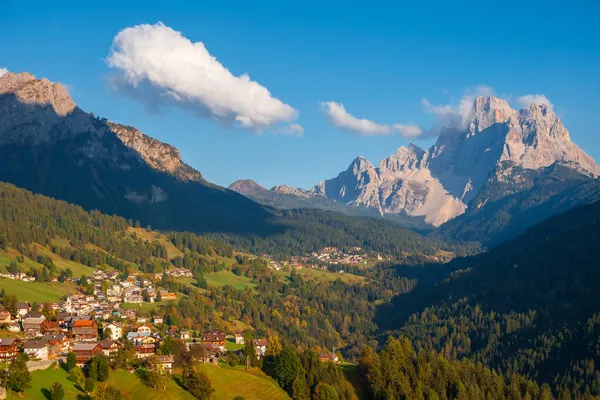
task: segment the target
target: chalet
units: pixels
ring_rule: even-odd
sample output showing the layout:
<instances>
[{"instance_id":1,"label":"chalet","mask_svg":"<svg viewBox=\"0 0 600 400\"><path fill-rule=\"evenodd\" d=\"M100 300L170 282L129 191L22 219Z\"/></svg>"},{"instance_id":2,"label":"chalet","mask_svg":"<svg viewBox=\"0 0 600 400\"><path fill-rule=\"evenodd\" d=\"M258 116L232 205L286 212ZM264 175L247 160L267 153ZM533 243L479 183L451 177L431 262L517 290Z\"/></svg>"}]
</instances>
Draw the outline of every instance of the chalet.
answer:
<instances>
[{"instance_id":1,"label":"chalet","mask_svg":"<svg viewBox=\"0 0 600 400\"><path fill-rule=\"evenodd\" d=\"M68 337L64 334L45 334L41 339L49 342L51 341L55 341L59 343L61 353L67 353L69 350L70 345L70 341Z\"/></svg>"},{"instance_id":2,"label":"chalet","mask_svg":"<svg viewBox=\"0 0 600 400\"><path fill-rule=\"evenodd\" d=\"M208 330L202 333L201 340L203 344L217 345L222 353L225 349L225 345L226 337L225 333L219 330Z\"/></svg>"},{"instance_id":3,"label":"chalet","mask_svg":"<svg viewBox=\"0 0 600 400\"><path fill-rule=\"evenodd\" d=\"M110 357L115 355L115 354L122 346L122 344L117 340L108 340L108 339L100 342L100 344L102 348L102 352L105 356L110 358Z\"/></svg>"},{"instance_id":4,"label":"chalet","mask_svg":"<svg viewBox=\"0 0 600 400\"><path fill-rule=\"evenodd\" d=\"M134 340L134 350L135 348L137 358L144 358L149 357L155 354L160 344L160 339L157 337L149 335L150 336L145 336Z\"/></svg>"},{"instance_id":5,"label":"chalet","mask_svg":"<svg viewBox=\"0 0 600 400\"><path fill-rule=\"evenodd\" d=\"M155 316L153 319L153 323L156 324L163 324L163 318L161 317Z\"/></svg>"},{"instance_id":6,"label":"chalet","mask_svg":"<svg viewBox=\"0 0 600 400\"><path fill-rule=\"evenodd\" d=\"M172 372L173 368L174 360L174 356L172 355L161 355L157 356L158 365L166 371L170 373Z\"/></svg>"},{"instance_id":7,"label":"chalet","mask_svg":"<svg viewBox=\"0 0 600 400\"><path fill-rule=\"evenodd\" d=\"M257 355L261 357L265 355L267 349L268 343L267 339L265 338L260 338L256 339L253 339L253 344Z\"/></svg>"},{"instance_id":8,"label":"chalet","mask_svg":"<svg viewBox=\"0 0 600 400\"><path fill-rule=\"evenodd\" d=\"M103 351L100 343L96 342L80 342L73 345L72 352L75 354L78 366L83 366L92 358L96 356L101 355Z\"/></svg>"},{"instance_id":9,"label":"chalet","mask_svg":"<svg viewBox=\"0 0 600 400\"><path fill-rule=\"evenodd\" d=\"M33 337L41 333L46 329L48 322L45 316L38 312L31 312L24 315L22 322L23 330L28 333L33 334Z\"/></svg>"},{"instance_id":10,"label":"chalet","mask_svg":"<svg viewBox=\"0 0 600 400\"><path fill-rule=\"evenodd\" d=\"M30 359L36 359L34 360L44 361L48 360L48 353L47 342L42 340L27 340L23 345L23 351L28 355Z\"/></svg>"},{"instance_id":11,"label":"chalet","mask_svg":"<svg viewBox=\"0 0 600 400\"><path fill-rule=\"evenodd\" d=\"M104 332L106 333L108 328L109 330L110 328L110 339L113 340L119 340L123 333L122 330L123 330L123 326L121 323L117 322L113 322L104 326Z\"/></svg>"},{"instance_id":12,"label":"chalet","mask_svg":"<svg viewBox=\"0 0 600 400\"><path fill-rule=\"evenodd\" d=\"M98 323L94 320L87 320L81 319L73 322L71 330L73 338L77 342L86 341L93 342L97 341L98 337Z\"/></svg>"},{"instance_id":13,"label":"chalet","mask_svg":"<svg viewBox=\"0 0 600 400\"><path fill-rule=\"evenodd\" d=\"M14 338L0 338L0 362L10 362L15 360L19 352L17 345L17 340Z\"/></svg>"},{"instance_id":14,"label":"chalet","mask_svg":"<svg viewBox=\"0 0 600 400\"><path fill-rule=\"evenodd\" d=\"M1 310L0 313L0 325L9 325L11 322L11 313L5 310Z\"/></svg>"},{"instance_id":15,"label":"chalet","mask_svg":"<svg viewBox=\"0 0 600 400\"><path fill-rule=\"evenodd\" d=\"M17 317L21 318L22 317L29 313L30 309L30 307L29 303L25 302L18 302L16 305L17 313Z\"/></svg>"},{"instance_id":16,"label":"chalet","mask_svg":"<svg viewBox=\"0 0 600 400\"><path fill-rule=\"evenodd\" d=\"M144 334L150 334L151 332L151 327L150 327L147 325L142 325L137 328L137 333Z\"/></svg>"},{"instance_id":17,"label":"chalet","mask_svg":"<svg viewBox=\"0 0 600 400\"><path fill-rule=\"evenodd\" d=\"M243 334L237 333L233 336L235 336L235 343L238 344L244 344L245 341L244 336Z\"/></svg>"}]
</instances>

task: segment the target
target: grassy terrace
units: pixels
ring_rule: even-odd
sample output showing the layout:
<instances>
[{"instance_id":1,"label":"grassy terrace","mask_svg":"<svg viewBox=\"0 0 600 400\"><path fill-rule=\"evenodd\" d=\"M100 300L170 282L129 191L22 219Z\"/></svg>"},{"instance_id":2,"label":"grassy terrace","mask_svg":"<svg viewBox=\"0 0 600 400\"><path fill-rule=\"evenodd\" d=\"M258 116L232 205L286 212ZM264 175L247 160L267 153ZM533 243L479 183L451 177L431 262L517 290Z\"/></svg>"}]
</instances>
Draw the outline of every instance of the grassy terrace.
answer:
<instances>
[{"instance_id":1,"label":"grassy terrace","mask_svg":"<svg viewBox=\"0 0 600 400\"><path fill-rule=\"evenodd\" d=\"M247 372L241 368L229 368L212 365L201 365L200 369L206 373L211 381L215 392L215 400L230 400L237 396L241 396L248 400L261 400L265 399L276 400L288 400L290 398L284 390L280 388L276 382L258 370L256 374Z\"/></svg>"},{"instance_id":2,"label":"grassy terrace","mask_svg":"<svg viewBox=\"0 0 600 400\"><path fill-rule=\"evenodd\" d=\"M0 278L0 290L4 289L6 293L16 295L19 300L40 303L48 301L60 301L61 299L70 289L71 293L75 292L75 286L70 283L62 283L56 282L52 283L32 282L26 282L10 279Z\"/></svg>"},{"instance_id":3,"label":"grassy terrace","mask_svg":"<svg viewBox=\"0 0 600 400\"><path fill-rule=\"evenodd\" d=\"M218 272L213 272L205 274L204 276L208 284L212 286L222 286L229 285L234 287L234 288L242 290L248 287L252 289L256 286L249 278L242 276L238 276L234 274L231 271L223 270Z\"/></svg>"}]
</instances>

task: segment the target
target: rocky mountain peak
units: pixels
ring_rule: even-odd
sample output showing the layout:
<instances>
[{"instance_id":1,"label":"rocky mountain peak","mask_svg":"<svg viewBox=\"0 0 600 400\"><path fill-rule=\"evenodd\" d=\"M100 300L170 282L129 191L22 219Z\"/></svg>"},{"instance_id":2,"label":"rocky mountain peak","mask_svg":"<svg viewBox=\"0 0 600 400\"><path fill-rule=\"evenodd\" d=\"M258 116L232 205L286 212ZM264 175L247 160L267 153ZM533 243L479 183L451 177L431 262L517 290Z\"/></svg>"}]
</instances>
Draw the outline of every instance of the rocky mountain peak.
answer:
<instances>
[{"instance_id":1,"label":"rocky mountain peak","mask_svg":"<svg viewBox=\"0 0 600 400\"><path fill-rule=\"evenodd\" d=\"M504 122L510 118L515 112L505 100L492 96L478 96L473 103L472 114L470 122L467 128L470 134L475 134L481 132L486 129L495 124Z\"/></svg>"},{"instance_id":2,"label":"rocky mountain peak","mask_svg":"<svg viewBox=\"0 0 600 400\"><path fill-rule=\"evenodd\" d=\"M254 195L261 192L268 191L263 186L254 181L250 179L242 179L236 181L229 185L228 189L239 193L245 196L249 196Z\"/></svg>"},{"instance_id":3,"label":"rocky mountain peak","mask_svg":"<svg viewBox=\"0 0 600 400\"><path fill-rule=\"evenodd\" d=\"M67 90L61 83L53 83L45 78L39 80L33 75L27 72L13 73L8 72L0 77L0 95L13 94L20 102L28 104L46 106L51 106L58 116L63 117L72 112L76 107Z\"/></svg>"},{"instance_id":4,"label":"rocky mountain peak","mask_svg":"<svg viewBox=\"0 0 600 400\"><path fill-rule=\"evenodd\" d=\"M353 160L348 169L349 171L352 170L353 174L356 175L374 168L373 164L362 156L359 156Z\"/></svg>"}]
</instances>

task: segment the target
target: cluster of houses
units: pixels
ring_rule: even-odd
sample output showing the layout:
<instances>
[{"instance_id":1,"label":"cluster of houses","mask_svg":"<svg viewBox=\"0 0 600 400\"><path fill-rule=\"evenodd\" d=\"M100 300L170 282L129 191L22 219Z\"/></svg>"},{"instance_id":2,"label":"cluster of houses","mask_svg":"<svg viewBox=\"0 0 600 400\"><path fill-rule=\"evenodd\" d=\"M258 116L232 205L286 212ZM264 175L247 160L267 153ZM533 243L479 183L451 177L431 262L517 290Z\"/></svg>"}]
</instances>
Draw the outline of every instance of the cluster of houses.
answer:
<instances>
[{"instance_id":1,"label":"cluster of houses","mask_svg":"<svg viewBox=\"0 0 600 400\"><path fill-rule=\"evenodd\" d=\"M45 361L58 359L70 352L75 353L78 366L83 366L95 356L103 355L109 358L115 355L126 340L130 342L137 358L141 359L156 355L163 339L153 327L163 324L162 317L154 316L150 325L145 317L137 317L134 310L114 310L100 328L99 324L104 318L104 312L94 316L85 312L89 307L79 308L78 304L85 305L87 301L83 295L69 296L64 302L51 306L57 308L55 320L48 320L43 313L31 310L30 304L23 302L17 303L17 310L15 316L5 310L0 310L0 327L20 334L18 338L0 338L0 362L10 362L16 359L19 353L26 353L31 361ZM226 351L227 334L219 330L207 330L197 339L192 339L189 330L179 330L175 327L169 327L166 334L187 341L187 350L199 350L205 362L217 362ZM267 349L267 341L264 337L253 340L257 355L263 357ZM171 371L174 360L173 356L157 356L159 363ZM244 344L244 337L239 333L231 338L238 344Z\"/></svg>"},{"instance_id":2,"label":"cluster of houses","mask_svg":"<svg viewBox=\"0 0 600 400\"><path fill-rule=\"evenodd\" d=\"M370 253L364 250L360 247L350 247L342 249L335 247L326 247L321 250L302 257L297 256L293 257L288 261L269 261L269 267L273 269L279 270L288 268L301 269L306 267L311 268L317 268L329 265L350 265L365 264L371 261L389 261L393 259L391 256L378 253Z\"/></svg>"},{"instance_id":3,"label":"cluster of houses","mask_svg":"<svg viewBox=\"0 0 600 400\"><path fill-rule=\"evenodd\" d=\"M13 273L7 272L9 273L0 273L0 277L9 279L25 281L26 282L32 282L36 280L36 278L32 276L28 276L28 275L22 272L17 273Z\"/></svg>"},{"instance_id":4,"label":"cluster of houses","mask_svg":"<svg viewBox=\"0 0 600 400\"><path fill-rule=\"evenodd\" d=\"M113 304L117 304L122 302L127 303L139 304L144 302L148 302L152 303L158 301L176 300L177 296L176 294L163 289L157 289L154 285L155 281L161 279L162 274L156 274L153 280L138 274L129 274L126 279L120 279L120 272L115 270L111 271L104 271L96 268L91 276L94 287L93 299ZM187 274L192 274L188 270ZM178 268L173 271L179 271ZM177 275L182 272L176 272ZM105 292L102 288L106 288Z\"/></svg>"},{"instance_id":5,"label":"cluster of houses","mask_svg":"<svg viewBox=\"0 0 600 400\"><path fill-rule=\"evenodd\" d=\"M188 350L199 350L205 362L218 362L219 358L226 352L226 342L228 337L226 333L220 330L208 330L203 332L199 341L188 342L187 345ZM268 342L266 338L258 338L252 340L256 354L259 358L265 356L268 346ZM234 339L236 344L245 344L245 340L243 335L238 333L231 338Z\"/></svg>"}]
</instances>

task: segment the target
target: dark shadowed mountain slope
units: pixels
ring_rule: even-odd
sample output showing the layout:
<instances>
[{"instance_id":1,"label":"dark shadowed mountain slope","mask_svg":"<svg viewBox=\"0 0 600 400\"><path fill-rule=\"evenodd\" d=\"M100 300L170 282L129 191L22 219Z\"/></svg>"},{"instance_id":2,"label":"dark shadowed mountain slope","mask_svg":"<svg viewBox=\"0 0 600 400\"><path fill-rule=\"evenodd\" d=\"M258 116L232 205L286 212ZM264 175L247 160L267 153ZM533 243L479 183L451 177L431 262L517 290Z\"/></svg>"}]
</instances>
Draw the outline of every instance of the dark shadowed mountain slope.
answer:
<instances>
[{"instance_id":1,"label":"dark shadowed mountain slope","mask_svg":"<svg viewBox=\"0 0 600 400\"><path fill-rule=\"evenodd\" d=\"M506 373L519 372L539 381L568 386L580 396L587 392L600 395L600 387L595 383L600 375L595 366L600 362L600 351L597 346L600 340L600 250L600 201L558 215L531 228L521 235L487 253L474 257L456 260L441 268L452 273L435 284L423 284L410 294L398 297L389 305L380 307L378 318L379 326L386 330L385 336L391 332L408 336L420 349L435 349L453 357L474 359Z\"/></svg>"},{"instance_id":2,"label":"dark shadowed mountain slope","mask_svg":"<svg viewBox=\"0 0 600 400\"><path fill-rule=\"evenodd\" d=\"M548 167L536 170L523 168L510 162L502 162L494 169L478 195L472 200L466 213L448 222L437 229L431 236L440 239L479 242L488 247L496 246L506 240L513 238L535 224L574 207L594 202L600 200L600 181L580 173L570 166L556 163Z\"/></svg>"},{"instance_id":3,"label":"dark shadowed mountain slope","mask_svg":"<svg viewBox=\"0 0 600 400\"><path fill-rule=\"evenodd\" d=\"M39 80L29 73L7 73L0 78L0 179L33 191L81 205L87 209L96 209L134 219L161 229L193 230L199 232L217 230L231 232L266 232L274 228L270 224L271 214L255 203L237 194L206 182L198 171L183 163L176 148L148 137L134 128L108 122L83 111L76 106L62 85L43 79Z\"/></svg>"}]
</instances>

